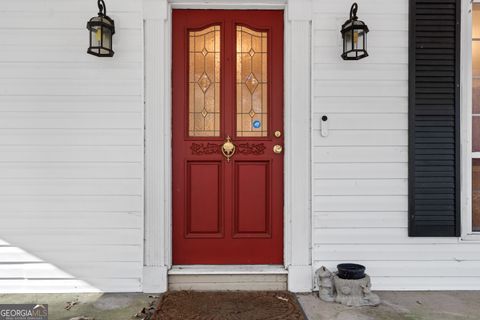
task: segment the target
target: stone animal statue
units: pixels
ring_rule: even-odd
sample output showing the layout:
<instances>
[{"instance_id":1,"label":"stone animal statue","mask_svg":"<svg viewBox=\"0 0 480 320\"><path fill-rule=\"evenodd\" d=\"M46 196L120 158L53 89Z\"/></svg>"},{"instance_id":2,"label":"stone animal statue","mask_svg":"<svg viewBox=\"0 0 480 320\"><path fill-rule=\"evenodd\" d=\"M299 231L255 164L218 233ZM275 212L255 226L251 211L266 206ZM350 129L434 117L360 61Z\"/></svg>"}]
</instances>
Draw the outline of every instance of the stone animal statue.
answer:
<instances>
[{"instance_id":1,"label":"stone animal statue","mask_svg":"<svg viewBox=\"0 0 480 320\"><path fill-rule=\"evenodd\" d=\"M379 296L371 292L371 281L368 275L361 279L342 279L335 273L330 272L326 267L323 266L317 270L315 274L319 288L319 298L324 301L331 302L335 302L349 306L376 306L380 304L380 300Z\"/></svg>"},{"instance_id":2,"label":"stone animal statue","mask_svg":"<svg viewBox=\"0 0 480 320\"><path fill-rule=\"evenodd\" d=\"M334 292L333 281L333 274L325 267L323 266L317 270L315 274L315 278L317 281L319 288L319 298L324 301L329 302L333 302L335 298Z\"/></svg>"}]
</instances>

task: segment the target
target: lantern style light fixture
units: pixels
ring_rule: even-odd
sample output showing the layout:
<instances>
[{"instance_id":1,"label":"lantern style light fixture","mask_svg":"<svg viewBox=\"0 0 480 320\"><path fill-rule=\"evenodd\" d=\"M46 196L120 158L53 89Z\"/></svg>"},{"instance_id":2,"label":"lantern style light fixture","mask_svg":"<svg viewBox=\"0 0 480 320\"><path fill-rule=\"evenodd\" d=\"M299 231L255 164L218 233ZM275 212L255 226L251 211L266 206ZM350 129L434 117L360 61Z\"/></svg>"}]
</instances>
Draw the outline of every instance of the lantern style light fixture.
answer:
<instances>
[{"instance_id":1,"label":"lantern style light fixture","mask_svg":"<svg viewBox=\"0 0 480 320\"><path fill-rule=\"evenodd\" d=\"M344 60L358 60L364 58L368 56L367 49L367 34L369 30L366 24L362 21L358 20L357 13L358 7L357 3L353 3L350 12L350 18L342 26L341 32L343 41L343 52L341 56Z\"/></svg>"},{"instance_id":2,"label":"lantern style light fixture","mask_svg":"<svg viewBox=\"0 0 480 320\"><path fill-rule=\"evenodd\" d=\"M99 9L98 16L90 19L87 24L87 28L90 32L90 45L87 51L87 53L100 57L111 57L115 54L112 48L112 37L115 32L114 22L111 18L106 15L106 8L105 4L103 0L98 0L98 7Z\"/></svg>"}]
</instances>

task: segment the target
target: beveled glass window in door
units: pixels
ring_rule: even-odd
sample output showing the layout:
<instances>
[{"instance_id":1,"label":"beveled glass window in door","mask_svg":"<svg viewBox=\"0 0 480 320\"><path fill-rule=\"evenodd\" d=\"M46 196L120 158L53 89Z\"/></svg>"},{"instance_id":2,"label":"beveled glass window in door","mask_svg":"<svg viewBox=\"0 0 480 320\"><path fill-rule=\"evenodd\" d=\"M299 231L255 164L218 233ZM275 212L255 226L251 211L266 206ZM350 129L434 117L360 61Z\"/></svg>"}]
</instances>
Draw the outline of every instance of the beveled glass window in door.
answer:
<instances>
[{"instance_id":1,"label":"beveled glass window in door","mask_svg":"<svg viewBox=\"0 0 480 320\"><path fill-rule=\"evenodd\" d=\"M236 66L237 70L236 83L236 94L237 98L236 107L236 126L237 136L242 137L264 137L268 135L268 81L267 77L268 69L267 57L268 53L268 36L267 32L258 32L243 26L236 26Z\"/></svg>"},{"instance_id":2,"label":"beveled glass window in door","mask_svg":"<svg viewBox=\"0 0 480 320\"><path fill-rule=\"evenodd\" d=\"M220 67L221 43L220 26L211 26L202 30L190 31L189 36L189 115L189 136L220 136Z\"/></svg>"},{"instance_id":3,"label":"beveled glass window in door","mask_svg":"<svg viewBox=\"0 0 480 320\"><path fill-rule=\"evenodd\" d=\"M472 196L472 230L476 232L480 232L480 4L473 4L472 17L472 85L473 83L472 94L473 99L472 104L472 129L471 127L472 135Z\"/></svg>"}]
</instances>

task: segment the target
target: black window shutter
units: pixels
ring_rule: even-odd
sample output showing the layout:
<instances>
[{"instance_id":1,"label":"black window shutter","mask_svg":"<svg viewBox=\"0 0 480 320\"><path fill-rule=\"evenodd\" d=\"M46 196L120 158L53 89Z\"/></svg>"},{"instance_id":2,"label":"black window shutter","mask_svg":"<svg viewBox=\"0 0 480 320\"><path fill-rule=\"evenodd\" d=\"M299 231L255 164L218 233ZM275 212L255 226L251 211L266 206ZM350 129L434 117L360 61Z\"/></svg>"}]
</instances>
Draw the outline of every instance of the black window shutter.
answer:
<instances>
[{"instance_id":1,"label":"black window shutter","mask_svg":"<svg viewBox=\"0 0 480 320\"><path fill-rule=\"evenodd\" d=\"M460 24L461 0L410 0L409 47L409 236L424 237L454 237L460 235L460 116L459 110L460 94Z\"/></svg>"}]
</instances>

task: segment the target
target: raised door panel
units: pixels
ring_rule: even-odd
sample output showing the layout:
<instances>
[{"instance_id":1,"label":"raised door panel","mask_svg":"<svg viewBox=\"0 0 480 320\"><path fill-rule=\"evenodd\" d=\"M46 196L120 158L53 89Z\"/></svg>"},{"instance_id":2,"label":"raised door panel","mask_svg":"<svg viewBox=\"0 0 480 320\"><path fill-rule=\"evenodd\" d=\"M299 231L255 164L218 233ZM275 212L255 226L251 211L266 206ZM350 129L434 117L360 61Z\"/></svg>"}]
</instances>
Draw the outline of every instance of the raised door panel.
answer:
<instances>
[{"instance_id":1,"label":"raised door panel","mask_svg":"<svg viewBox=\"0 0 480 320\"><path fill-rule=\"evenodd\" d=\"M235 184L235 199L233 237L271 237L271 221L270 188L270 161L236 161L234 174Z\"/></svg>"},{"instance_id":2,"label":"raised door panel","mask_svg":"<svg viewBox=\"0 0 480 320\"><path fill-rule=\"evenodd\" d=\"M185 223L186 221L186 237L223 237L223 210L222 205L223 201L222 186L222 166L221 162L188 161L187 164L187 191L186 202L187 206Z\"/></svg>"}]
</instances>

